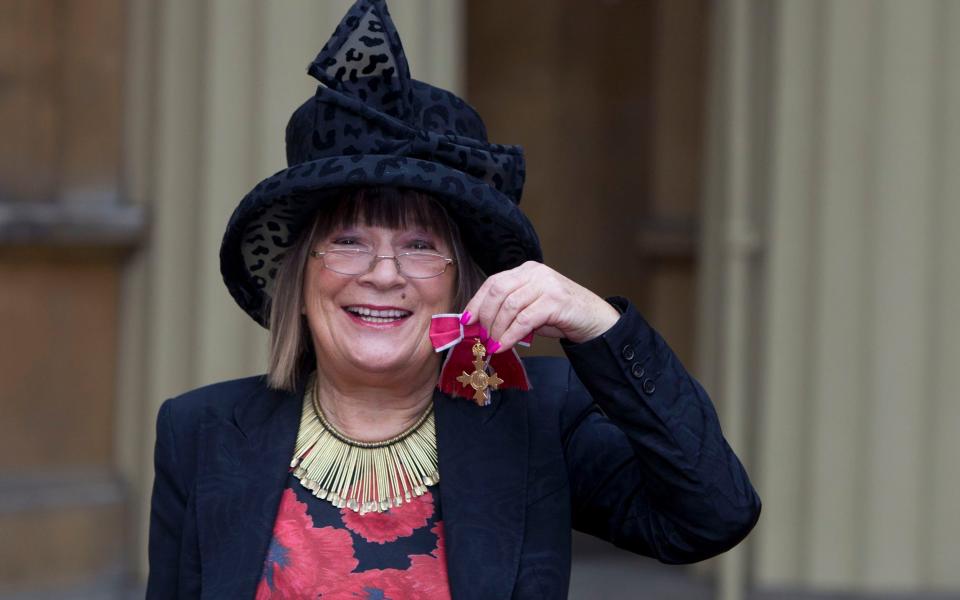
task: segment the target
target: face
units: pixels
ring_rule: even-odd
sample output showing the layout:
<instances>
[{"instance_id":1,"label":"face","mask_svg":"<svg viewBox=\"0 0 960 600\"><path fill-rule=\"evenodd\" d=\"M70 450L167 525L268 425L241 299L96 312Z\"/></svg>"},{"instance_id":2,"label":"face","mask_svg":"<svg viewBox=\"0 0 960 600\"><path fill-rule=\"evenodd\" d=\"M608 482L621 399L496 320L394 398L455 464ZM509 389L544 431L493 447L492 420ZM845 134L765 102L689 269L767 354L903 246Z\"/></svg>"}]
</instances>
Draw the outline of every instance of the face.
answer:
<instances>
[{"instance_id":1,"label":"face","mask_svg":"<svg viewBox=\"0 0 960 600\"><path fill-rule=\"evenodd\" d=\"M304 309L320 365L328 374L351 377L373 374L405 374L437 370L439 359L432 347L428 335L432 314L450 312L455 294L455 265L448 266L443 274L429 279L406 278L398 272L395 261L387 259L378 260L371 272L361 275L344 275L325 268L321 258L311 257L307 264L304 281ZM403 252L428 251L451 257L451 250L440 237L418 229L399 230L381 227L358 225L336 230L312 248L321 251L336 248L365 248L380 256L392 256Z\"/></svg>"}]
</instances>

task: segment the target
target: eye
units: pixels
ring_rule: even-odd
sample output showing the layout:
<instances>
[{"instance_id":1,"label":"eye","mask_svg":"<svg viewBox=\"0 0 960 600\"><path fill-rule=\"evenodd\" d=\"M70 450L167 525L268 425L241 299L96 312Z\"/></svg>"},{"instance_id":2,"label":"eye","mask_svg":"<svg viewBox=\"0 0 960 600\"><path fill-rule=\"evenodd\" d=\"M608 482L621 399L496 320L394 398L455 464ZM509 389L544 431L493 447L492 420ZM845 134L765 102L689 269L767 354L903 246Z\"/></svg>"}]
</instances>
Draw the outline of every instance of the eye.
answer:
<instances>
[{"instance_id":1,"label":"eye","mask_svg":"<svg viewBox=\"0 0 960 600\"><path fill-rule=\"evenodd\" d=\"M423 239L416 239L407 244L408 249L419 251L435 251L436 247L430 241Z\"/></svg>"},{"instance_id":2,"label":"eye","mask_svg":"<svg viewBox=\"0 0 960 600\"><path fill-rule=\"evenodd\" d=\"M350 236L338 236L333 238L331 244L335 246L345 246L354 247L360 245L360 241L356 237Z\"/></svg>"}]
</instances>

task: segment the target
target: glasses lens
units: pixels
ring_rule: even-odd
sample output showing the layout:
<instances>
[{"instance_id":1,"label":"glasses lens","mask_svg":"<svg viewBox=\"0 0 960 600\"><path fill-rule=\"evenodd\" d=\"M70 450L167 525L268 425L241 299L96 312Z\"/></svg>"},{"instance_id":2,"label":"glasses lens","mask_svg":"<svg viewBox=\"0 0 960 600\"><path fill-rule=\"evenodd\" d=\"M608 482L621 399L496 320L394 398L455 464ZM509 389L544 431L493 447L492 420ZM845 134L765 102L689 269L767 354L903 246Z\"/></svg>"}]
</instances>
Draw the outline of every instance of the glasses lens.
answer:
<instances>
[{"instance_id":1,"label":"glasses lens","mask_svg":"<svg viewBox=\"0 0 960 600\"><path fill-rule=\"evenodd\" d=\"M398 255L398 258L402 272L405 276L413 278L428 278L437 276L445 271L447 264L447 259L441 255L429 253L406 253Z\"/></svg>"},{"instance_id":2,"label":"glasses lens","mask_svg":"<svg viewBox=\"0 0 960 600\"><path fill-rule=\"evenodd\" d=\"M325 267L339 273L349 275L356 275L366 273L369 269L372 253L366 250L340 249L326 250L323 258Z\"/></svg>"}]
</instances>

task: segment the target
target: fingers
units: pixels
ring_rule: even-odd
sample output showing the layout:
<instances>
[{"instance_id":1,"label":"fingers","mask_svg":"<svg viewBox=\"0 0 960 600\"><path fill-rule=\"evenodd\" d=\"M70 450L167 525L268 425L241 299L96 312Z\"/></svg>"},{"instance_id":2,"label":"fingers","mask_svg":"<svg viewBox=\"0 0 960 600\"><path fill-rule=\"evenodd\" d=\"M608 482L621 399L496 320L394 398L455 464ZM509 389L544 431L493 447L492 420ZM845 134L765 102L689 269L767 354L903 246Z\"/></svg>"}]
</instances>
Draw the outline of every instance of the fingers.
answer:
<instances>
[{"instance_id":1,"label":"fingers","mask_svg":"<svg viewBox=\"0 0 960 600\"><path fill-rule=\"evenodd\" d=\"M505 297L525 283L521 273L525 265L499 273L487 278L466 306L464 311L470 313L470 319L464 324L470 324L478 322L484 327L489 329L492 324L501 304Z\"/></svg>"},{"instance_id":2,"label":"fingers","mask_svg":"<svg viewBox=\"0 0 960 600\"><path fill-rule=\"evenodd\" d=\"M501 346L494 351L497 353L508 351L519 341L531 332L547 323L553 311L553 307L548 298L538 295L534 300L514 315L505 331L497 339Z\"/></svg>"},{"instance_id":3,"label":"fingers","mask_svg":"<svg viewBox=\"0 0 960 600\"><path fill-rule=\"evenodd\" d=\"M513 323L517 316L531 304L539 298L540 294L539 286L535 282L523 284L499 301L499 306L490 323L488 329L491 338L506 346L502 336Z\"/></svg>"},{"instance_id":4,"label":"fingers","mask_svg":"<svg viewBox=\"0 0 960 600\"><path fill-rule=\"evenodd\" d=\"M479 323L490 340L486 345L490 352L503 352L509 350L522 338L534 331L541 335L558 338L563 337L575 342L591 339L609 329L619 318L619 313L608 303L597 295L541 263L529 261L516 268L495 274L486 280L464 309L471 313L465 324Z\"/></svg>"},{"instance_id":5,"label":"fingers","mask_svg":"<svg viewBox=\"0 0 960 600\"><path fill-rule=\"evenodd\" d=\"M468 304L465 310L470 312L470 317L466 323L478 323L484 328L491 341L487 347L493 352L502 352L508 350L518 341L546 322L546 318L550 312L545 303L537 304L543 293L544 279L549 273L549 269L538 263L529 262L514 269L496 274L487 279ZM538 306L532 311L527 310L534 304ZM510 336L506 340L502 337L509 332Z\"/></svg>"}]
</instances>

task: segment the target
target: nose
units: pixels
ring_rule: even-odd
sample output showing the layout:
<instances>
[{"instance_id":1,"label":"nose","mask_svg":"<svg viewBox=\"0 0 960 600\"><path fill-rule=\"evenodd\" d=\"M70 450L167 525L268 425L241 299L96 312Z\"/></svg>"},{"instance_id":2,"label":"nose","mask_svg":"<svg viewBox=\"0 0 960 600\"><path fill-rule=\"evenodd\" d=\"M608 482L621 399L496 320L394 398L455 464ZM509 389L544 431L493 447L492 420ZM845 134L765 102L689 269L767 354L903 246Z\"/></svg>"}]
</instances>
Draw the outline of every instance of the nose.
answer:
<instances>
[{"instance_id":1,"label":"nose","mask_svg":"<svg viewBox=\"0 0 960 600\"><path fill-rule=\"evenodd\" d=\"M368 283L377 287L386 288L405 285L406 280L400 273L394 257L390 255L379 255L374 258L373 267L365 274L358 276L358 281L362 283Z\"/></svg>"}]
</instances>

